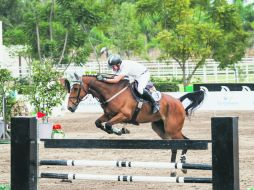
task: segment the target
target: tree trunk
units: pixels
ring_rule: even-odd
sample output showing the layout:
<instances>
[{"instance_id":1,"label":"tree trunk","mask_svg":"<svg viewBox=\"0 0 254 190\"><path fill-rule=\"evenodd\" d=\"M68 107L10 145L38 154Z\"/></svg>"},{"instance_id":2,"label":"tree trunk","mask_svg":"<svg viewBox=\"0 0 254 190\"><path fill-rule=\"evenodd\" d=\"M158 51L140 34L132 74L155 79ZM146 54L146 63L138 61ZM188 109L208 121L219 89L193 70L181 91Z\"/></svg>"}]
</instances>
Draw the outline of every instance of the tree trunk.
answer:
<instances>
[{"instance_id":1,"label":"tree trunk","mask_svg":"<svg viewBox=\"0 0 254 190\"><path fill-rule=\"evenodd\" d=\"M53 30L52 23L54 11L54 1L56 0L52 0L51 7L50 15L49 22L49 26L50 40L52 43L53 39ZM53 59L53 55L52 48L50 48L50 54Z\"/></svg>"},{"instance_id":2,"label":"tree trunk","mask_svg":"<svg viewBox=\"0 0 254 190\"><path fill-rule=\"evenodd\" d=\"M50 17L49 21L50 29L49 27L50 37L50 41L53 41L53 35L52 22L54 11L54 0L52 0L51 6Z\"/></svg>"},{"instance_id":3,"label":"tree trunk","mask_svg":"<svg viewBox=\"0 0 254 190\"><path fill-rule=\"evenodd\" d=\"M186 65L184 61L181 65L182 71L183 72L182 81L183 86L185 93L187 91L188 81L187 83L186 69Z\"/></svg>"},{"instance_id":4,"label":"tree trunk","mask_svg":"<svg viewBox=\"0 0 254 190\"><path fill-rule=\"evenodd\" d=\"M37 44L37 49L40 62L42 63L41 49L40 46L40 38L39 29L39 25L37 21L36 23L36 30Z\"/></svg>"},{"instance_id":5,"label":"tree trunk","mask_svg":"<svg viewBox=\"0 0 254 190\"><path fill-rule=\"evenodd\" d=\"M96 58L96 60L98 64L99 69L99 73L101 73L101 67L98 57L99 57L96 51L96 49L92 43L89 37L88 38L89 42L92 48Z\"/></svg>"},{"instance_id":6,"label":"tree trunk","mask_svg":"<svg viewBox=\"0 0 254 190\"><path fill-rule=\"evenodd\" d=\"M58 65L60 65L64 56L65 51L68 39L68 31L66 31L65 37L64 46L59 60Z\"/></svg>"}]
</instances>

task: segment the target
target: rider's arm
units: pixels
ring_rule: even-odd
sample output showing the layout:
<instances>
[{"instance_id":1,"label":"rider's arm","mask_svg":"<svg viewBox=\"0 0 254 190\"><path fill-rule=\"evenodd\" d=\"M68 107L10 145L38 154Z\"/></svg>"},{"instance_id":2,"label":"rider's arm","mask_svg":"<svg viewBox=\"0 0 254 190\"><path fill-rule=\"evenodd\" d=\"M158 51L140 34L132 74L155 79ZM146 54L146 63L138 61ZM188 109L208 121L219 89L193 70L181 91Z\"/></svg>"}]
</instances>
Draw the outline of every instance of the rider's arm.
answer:
<instances>
[{"instance_id":1,"label":"rider's arm","mask_svg":"<svg viewBox=\"0 0 254 190\"><path fill-rule=\"evenodd\" d=\"M116 76L112 79L107 79L109 78L103 80L106 82L111 83L117 83L121 80L124 79L125 75L118 75Z\"/></svg>"}]
</instances>

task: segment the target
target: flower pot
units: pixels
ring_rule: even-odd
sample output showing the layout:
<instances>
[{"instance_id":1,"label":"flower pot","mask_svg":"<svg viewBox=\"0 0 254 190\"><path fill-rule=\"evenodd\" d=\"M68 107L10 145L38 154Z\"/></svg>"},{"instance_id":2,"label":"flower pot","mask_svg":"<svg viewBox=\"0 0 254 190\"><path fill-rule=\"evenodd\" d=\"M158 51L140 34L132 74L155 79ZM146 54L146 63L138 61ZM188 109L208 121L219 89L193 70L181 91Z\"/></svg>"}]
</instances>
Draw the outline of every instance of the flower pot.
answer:
<instances>
[{"instance_id":1,"label":"flower pot","mask_svg":"<svg viewBox=\"0 0 254 190\"><path fill-rule=\"evenodd\" d=\"M51 139L52 129L52 123L40 123L38 124L39 138L42 139Z\"/></svg>"}]
</instances>

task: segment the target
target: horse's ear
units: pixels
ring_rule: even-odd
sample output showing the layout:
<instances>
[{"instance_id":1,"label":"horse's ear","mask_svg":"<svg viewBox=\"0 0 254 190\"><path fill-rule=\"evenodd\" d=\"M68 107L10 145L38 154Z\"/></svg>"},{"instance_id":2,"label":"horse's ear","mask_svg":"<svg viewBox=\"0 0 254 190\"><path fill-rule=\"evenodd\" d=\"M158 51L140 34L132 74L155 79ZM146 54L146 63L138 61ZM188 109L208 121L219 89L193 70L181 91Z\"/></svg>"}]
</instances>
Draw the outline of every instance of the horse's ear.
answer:
<instances>
[{"instance_id":1,"label":"horse's ear","mask_svg":"<svg viewBox=\"0 0 254 190\"><path fill-rule=\"evenodd\" d=\"M67 89L67 92L70 93L70 83L66 78L65 81L65 89Z\"/></svg>"},{"instance_id":2,"label":"horse's ear","mask_svg":"<svg viewBox=\"0 0 254 190\"><path fill-rule=\"evenodd\" d=\"M63 78L62 79L61 77L60 82L64 88L65 88L68 93L70 93L70 83L67 79Z\"/></svg>"},{"instance_id":3,"label":"horse's ear","mask_svg":"<svg viewBox=\"0 0 254 190\"><path fill-rule=\"evenodd\" d=\"M75 72L74 75L77 81L81 80L80 79L80 78Z\"/></svg>"}]
</instances>

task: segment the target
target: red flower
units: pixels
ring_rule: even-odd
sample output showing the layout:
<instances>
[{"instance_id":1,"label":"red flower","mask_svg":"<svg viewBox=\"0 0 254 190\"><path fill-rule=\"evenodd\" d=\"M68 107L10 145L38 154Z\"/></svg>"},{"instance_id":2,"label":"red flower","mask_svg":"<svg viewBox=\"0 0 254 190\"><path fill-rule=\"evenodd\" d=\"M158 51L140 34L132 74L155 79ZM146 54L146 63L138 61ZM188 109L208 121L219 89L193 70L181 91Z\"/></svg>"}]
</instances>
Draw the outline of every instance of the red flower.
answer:
<instances>
[{"instance_id":1,"label":"red flower","mask_svg":"<svg viewBox=\"0 0 254 190\"><path fill-rule=\"evenodd\" d=\"M57 124L53 125L53 130L58 130L62 128L60 124Z\"/></svg>"},{"instance_id":2,"label":"red flower","mask_svg":"<svg viewBox=\"0 0 254 190\"><path fill-rule=\"evenodd\" d=\"M37 112L37 117L38 119L41 118L45 117L47 115L41 112Z\"/></svg>"}]
</instances>

